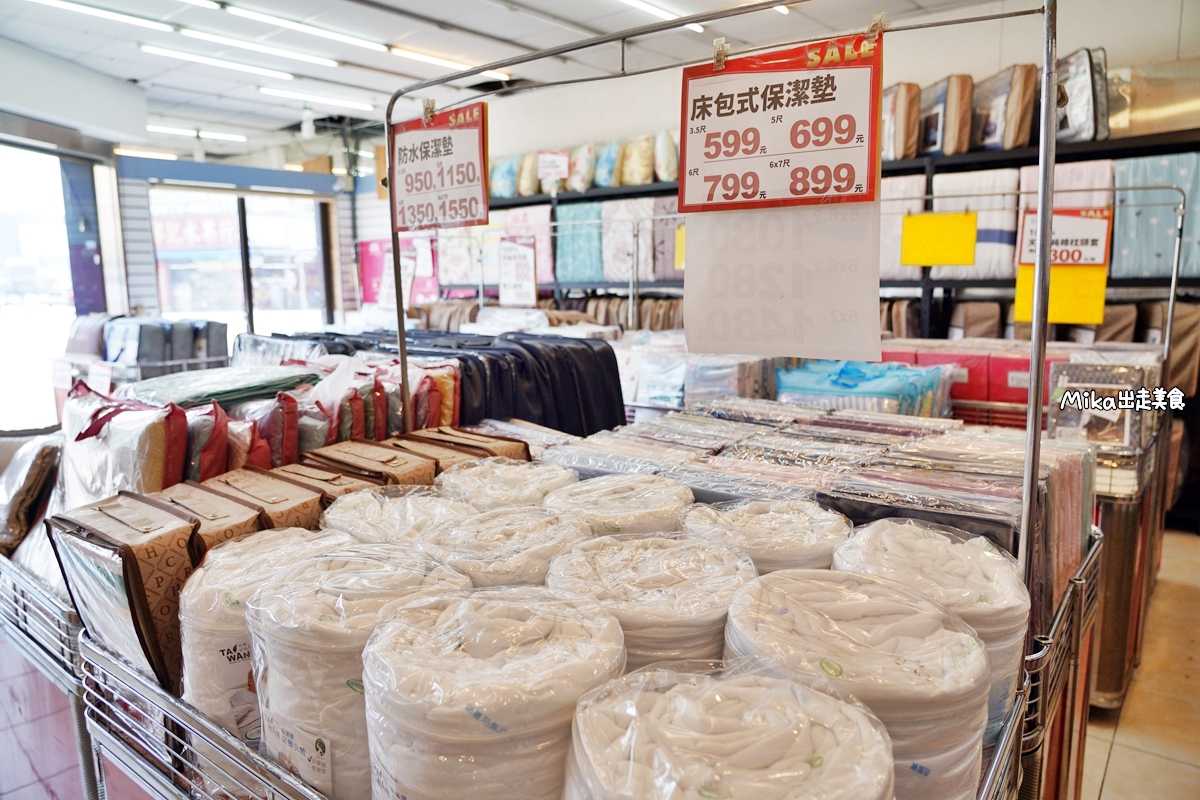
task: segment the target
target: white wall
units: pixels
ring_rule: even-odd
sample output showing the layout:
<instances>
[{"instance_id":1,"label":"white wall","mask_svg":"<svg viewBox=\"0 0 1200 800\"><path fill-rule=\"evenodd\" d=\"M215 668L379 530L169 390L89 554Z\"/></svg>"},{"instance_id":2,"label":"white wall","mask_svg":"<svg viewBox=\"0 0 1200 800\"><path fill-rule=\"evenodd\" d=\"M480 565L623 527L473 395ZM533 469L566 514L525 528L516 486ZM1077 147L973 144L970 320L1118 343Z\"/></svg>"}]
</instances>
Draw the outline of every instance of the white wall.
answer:
<instances>
[{"instance_id":1,"label":"white wall","mask_svg":"<svg viewBox=\"0 0 1200 800\"><path fill-rule=\"evenodd\" d=\"M681 70L668 70L661 73L536 91L492 100L489 105L490 155L495 159L539 149L571 147L586 142L600 142L679 127ZM1083 47L1105 47L1110 68L1156 63L1200 56L1200 0L1059 0L1058 50L1061 57ZM1041 63L1042 23L1040 15L885 35L885 85L903 81L927 86L953 73L967 73L980 81L1015 63ZM998 0L925 17L891 21L897 24L985 15L1038 7L1036 0Z\"/></svg>"},{"instance_id":2,"label":"white wall","mask_svg":"<svg viewBox=\"0 0 1200 800\"><path fill-rule=\"evenodd\" d=\"M82 134L112 142L146 141L147 104L143 90L125 81L113 78L0 37L0 106L1 110L79 130Z\"/></svg>"}]
</instances>

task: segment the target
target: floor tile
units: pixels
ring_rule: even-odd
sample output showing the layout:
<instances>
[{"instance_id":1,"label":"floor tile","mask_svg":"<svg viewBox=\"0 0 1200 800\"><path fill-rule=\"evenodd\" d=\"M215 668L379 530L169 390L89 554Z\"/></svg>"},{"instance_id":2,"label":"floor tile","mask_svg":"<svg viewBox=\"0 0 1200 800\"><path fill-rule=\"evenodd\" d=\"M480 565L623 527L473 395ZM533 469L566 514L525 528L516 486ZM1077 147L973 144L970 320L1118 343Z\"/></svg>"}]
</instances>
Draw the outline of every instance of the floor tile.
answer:
<instances>
[{"instance_id":1,"label":"floor tile","mask_svg":"<svg viewBox=\"0 0 1200 800\"><path fill-rule=\"evenodd\" d=\"M1089 714L1087 732L1089 738L1111 743L1118 724L1120 709L1111 710L1092 707Z\"/></svg>"},{"instance_id":2,"label":"floor tile","mask_svg":"<svg viewBox=\"0 0 1200 800\"><path fill-rule=\"evenodd\" d=\"M1200 704L1200 627L1194 619L1165 613L1163 604L1158 602L1158 594L1174 584L1161 583L1152 600L1148 614L1141 661L1133 676L1133 682L1142 684L1143 688L1155 693Z\"/></svg>"},{"instance_id":3,"label":"floor tile","mask_svg":"<svg viewBox=\"0 0 1200 800\"><path fill-rule=\"evenodd\" d=\"M1101 739L1091 734L1090 729L1085 744L1085 751L1080 800L1099 800L1112 744L1111 739Z\"/></svg>"},{"instance_id":4,"label":"floor tile","mask_svg":"<svg viewBox=\"0 0 1200 800\"><path fill-rule=\"evenodd\" d=\"M1194 533L1169 531L1164 534L1162 561L1159 576L1159 582L1164 580L1194 586L1200 586L1200 537Z\"/></svg>"},{"instance_id":5,"label":"floor tile","mask_svg":"<svg viewBox=\"0 0 1200 800\"><path fill-rule=\"evenodd\" d=\"M1193 703L1151 692L1142 683L1136 682L1131 687L1122 709L1120 721L1114 737L1114 745L1135 749L1185 762L1200 767L1200 708L1200 703ZM1195 795L1200 797L1200 790Z\"/></svg>"},{"instance_id":6,"label":"floor tile","mask_svg":"<svg viewBox=\"0 0 1200 800\"><path fill-rule=\"evenodd\" d=\"M1194 621L1200 621L1200 584L1194 585L1163 578L1160 572L1160 578L1151 597L1151 606L1149 612L1172 617L1179 617Z\"/></svg>"},{"instance_id":7,"label":"floor tile","mask_svg":"<svg viewBox=\"0 0 1200 800\"><path fill-rule=\"evenodd\" d=\"M1200 796L1200 768L1159 756L1124 747L1118 743L1113 746L1100 800L1190 800Z\"/></svg>"}]
</instances>

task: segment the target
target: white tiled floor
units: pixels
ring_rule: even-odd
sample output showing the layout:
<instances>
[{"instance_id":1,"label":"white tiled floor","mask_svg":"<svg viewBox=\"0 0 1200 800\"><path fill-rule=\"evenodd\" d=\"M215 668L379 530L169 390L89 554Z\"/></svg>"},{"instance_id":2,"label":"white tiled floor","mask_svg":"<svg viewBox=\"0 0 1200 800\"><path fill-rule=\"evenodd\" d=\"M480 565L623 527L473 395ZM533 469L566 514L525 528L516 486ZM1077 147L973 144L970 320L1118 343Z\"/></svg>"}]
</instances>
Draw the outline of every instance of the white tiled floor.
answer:
<instances>
[{"instance_id":1,"label":"white tiled floor","mask_svg":"<svg viewBox=\"0 0 1200 800\"><path fill-rule=\"evenodd\" d=\"M1086 743L1082 800L1200 800L1200 535L1170 532L1165 535L1161 572L1149 606L1142 658L1122 708L1118 711L1091 710Z\"/></svg>"}]
</instances>

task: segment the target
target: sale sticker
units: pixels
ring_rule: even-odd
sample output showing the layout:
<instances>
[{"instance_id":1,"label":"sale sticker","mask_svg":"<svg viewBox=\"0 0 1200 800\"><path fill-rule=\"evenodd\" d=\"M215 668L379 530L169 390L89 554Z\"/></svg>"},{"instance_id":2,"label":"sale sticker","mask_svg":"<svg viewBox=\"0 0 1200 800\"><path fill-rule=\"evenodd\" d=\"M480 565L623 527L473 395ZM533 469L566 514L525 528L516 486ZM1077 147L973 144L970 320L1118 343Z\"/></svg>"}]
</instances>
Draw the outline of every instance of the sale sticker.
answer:
<instances>
[{"instance_id":1,"label":"sale sticker","mask_svg":"<svg viewBox=\"0 0 1200 800\"><path fill-rule=\"evenodd\" d=\"M420 229L459 227L486 224L488 219L488 196L486 163L487 143L487 107L483 102L434 114L429 123L419 118L394 125L394 152L389 168L396 213L396 230L401 232Z\"/></svg>"},{"instance_id":2,"label":"sale sticker","mask_svg":"<svg viewBox=\"0 0 1200 800\"><path fill-rule=\"evenodd\" d=\"M1103 208L1055 209L1052 216L1051 265L1082 265L1105 266L1109 265L1112 221L1112 207ZM1032 266L1036 263L1037 247L1037 210L1025 209L1022 221L1019 264Z\"/></svg>"},{"instance_id":3,"label":"sale sticker","mask_svg":"<svg viewBox=\"0 0 1200 800\"><path fill-rule=\"evenodd\" d=\"M756 56L731 59L720 72L710 63L685 69L681 120L679 212L693 212L849 202L871 202L876 198L880 170L878 132L882 67L882 34L875 33L849 36Z\"/></svg>"}]
</instances>

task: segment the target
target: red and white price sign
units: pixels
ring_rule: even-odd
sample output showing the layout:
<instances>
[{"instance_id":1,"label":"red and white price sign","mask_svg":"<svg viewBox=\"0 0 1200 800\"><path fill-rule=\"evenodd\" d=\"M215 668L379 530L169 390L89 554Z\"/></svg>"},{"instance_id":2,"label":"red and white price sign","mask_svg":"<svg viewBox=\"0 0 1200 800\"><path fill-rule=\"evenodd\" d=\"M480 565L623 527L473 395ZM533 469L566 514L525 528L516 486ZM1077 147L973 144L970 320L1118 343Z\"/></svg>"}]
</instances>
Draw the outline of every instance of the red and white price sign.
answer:
<instances>
[{"instance_id":1,"label":"red and white price sign","mask_svg":"<svg viewBox=\"0 0 1200 800\"><path fill-rule=\"evenodd\" d=\"M499 305L507 307L535 307L537 303L536 258L536 238L531 236L502 237L499 246L500 271L499 290Z\"/></svg>"},{"instance_id":2,"label":"red and white price sign","mask_svg":"<svg viewBox=\"0 0 1200 800\"><path fill-rule=\"evenodd\" d=\"M394 149L389 178L396 208L396 230L401 232L420 229L459 227L488 224L488 197L486 159L487 147L487 109L484 103L475 104L435 114L427 125L422 117L394 125Z\"/></svg>"},{"instance_id":3,"label":"red and white price sign","mask_svg":"<svg viewBox=\"0 0 1200 800\"><path fill-rule=\"evenodd\" d=\"M1112 219L1112 208L1057 209L1053 211L1051 245L1051 266L1077 265L1107 266L1109 262ZM1037 210L1025 209L1022 220L1019 265L1032 265L1036 264L1037 246Z\"/></svg>"},{"instance_id":4,"label":"red and white price sign","mask_svg":"<svg viewBox=\"0 0 1200 800\"><path fill-rule=\"evenodd\" d=\"M679 209L680 213L875 200L879 169L878 127L882 69L882 34L859 34L772 53L728 60L723 70L716 71L711 63L685 69L681 126Z\"/></svg>"}]
</instances>

